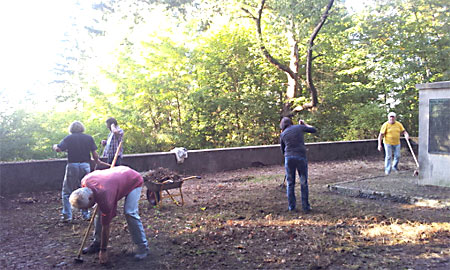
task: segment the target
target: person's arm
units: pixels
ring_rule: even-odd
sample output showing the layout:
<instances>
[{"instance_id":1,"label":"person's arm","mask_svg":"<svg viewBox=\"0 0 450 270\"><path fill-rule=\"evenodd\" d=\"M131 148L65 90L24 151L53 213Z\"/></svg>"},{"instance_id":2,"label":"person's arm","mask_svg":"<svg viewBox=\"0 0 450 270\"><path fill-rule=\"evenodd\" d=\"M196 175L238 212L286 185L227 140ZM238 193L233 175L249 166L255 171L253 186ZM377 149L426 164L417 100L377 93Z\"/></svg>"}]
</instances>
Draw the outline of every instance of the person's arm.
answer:
<instances>
[{"instance_id":1,"label":"person's arm","mask_svg":"<svg viewBox=\"0 0 450 270\"><path fill-rule=\"evenodd\" d=\"M307 124L306 124L304 120L300 119L299 121L299 125L303 125L307 127L314 127L312 126L311 126Z\"/></svg>"},{"instance_id":2,"label":"person's arm","mask_svg":"<svg viewBox=\"0 0 450 270\"><path fill-rule=\"evenodd\" d=\"M284 142L280 136L280 146L282 153L283 157L284 156L285 150L285 146Z\"/></svg>"},{"instance_id":3,"label":"person's arm","mask_svg":"<svg viewBox=\"0 0 450 270\"><path fill-rule=\"evenodd\" d=\"M104 225L102 223L101 241L100 246L99 259L101 264L106 264L108 261L108 254L107 249L110 233L110 224Z\"/></svg>"},{"instance_id":4,"label":"person's arm","mask_svg":"<svg viewBox=\"0 0 450 270\"><path fill-rule=\"evenodd\" d=\"M380 132L378 138L378 151L382 151L382 142L384 135L385 134Z\"/></svg>"},{"instance_id":5,"label":"person's arm","mask_svg":"<svg viewBox=\"0 0 450 270\"><path fill-rule=\"evenodd\" d=\"M98 166L105 166L109 168L111 165L102 161L102 159L101 161L98 154L95 150L93 151L92 152L92 156L95 162Z\"/></svg>"},{"instance_id":6,"label":"person's arm","mask_svg":"<svg viewBox=\"0 0 450 270\"><path fill-rule=\"evenodd\" d=\"M316 132L316 128L313 126L309 125L304 122L304 120L300 119L299 121L299 125L302 125L306 127L307 128L303 131L310 133L314 133Z\"/></svg>"},{"instance_id":7,"label":"person's arm","mask_svg":"<svg viewBox=\"0 0 450 270\"><path fill-rule=\"evenodd\" d=\"M407 131L405 129L402 133L407 141L408 139L409 141L409 135Z\"/></svg>"},{"instance_id":8,"label":"person's arm","mask_svg":"<svg viewBox=\"0 0 450 270\"><path fill-rule=\"evenodd\" d=\"M116 135L120 135L121 131L120 133L120 129L114 124L111 124L111 132L112 132Z\"/></svg>"},{"instance_id":9,"label":"person's arm","mask_svg":"<svg viewBox=\"0 0 450 270\"><path fill-rule=\"evenodd\" d=\"M52 147L54 151L59 152L67 151L67 145L65 141L65 137L59 144L54 144L53 147Z\"/></svg>"}]
</instances>

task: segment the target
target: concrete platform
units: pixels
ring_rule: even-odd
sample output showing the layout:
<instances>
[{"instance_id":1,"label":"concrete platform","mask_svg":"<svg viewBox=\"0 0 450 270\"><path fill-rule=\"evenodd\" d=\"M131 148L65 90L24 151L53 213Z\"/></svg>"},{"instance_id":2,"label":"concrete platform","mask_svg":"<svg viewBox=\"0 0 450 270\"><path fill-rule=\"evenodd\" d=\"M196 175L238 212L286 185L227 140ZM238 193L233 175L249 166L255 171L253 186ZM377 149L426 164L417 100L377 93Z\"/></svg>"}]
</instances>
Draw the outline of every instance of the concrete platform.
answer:
<instances>
[{"instance_id":1,"label":"concrete platform","mask_svg":"<svg viewBox=\"0 0 450 270\"><path fill-rule=\"evenodd\" d=\"M417 185L419 180L418 176L413 176L413 171L403 171L398 173L392 173L387 176L381 176L351 181L341 182L327 185L327 187L330 191L349 196L360 197L374 199L380 199L393 201L401 203L405 203L428 207L450 209L450 187Z\"/></svg>"}]
</instances>

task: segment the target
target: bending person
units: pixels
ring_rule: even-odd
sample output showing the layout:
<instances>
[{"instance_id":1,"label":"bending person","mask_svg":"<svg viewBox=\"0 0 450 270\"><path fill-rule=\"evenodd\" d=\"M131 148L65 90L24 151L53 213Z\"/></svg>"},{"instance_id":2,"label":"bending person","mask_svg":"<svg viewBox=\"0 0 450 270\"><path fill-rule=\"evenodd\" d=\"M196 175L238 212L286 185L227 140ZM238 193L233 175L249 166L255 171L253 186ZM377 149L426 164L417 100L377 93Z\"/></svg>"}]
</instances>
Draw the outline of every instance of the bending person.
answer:
<instances>
[{"instance_id":1,"label":"bending person","mask_svg":"<svg viewBox=\"0 0 450 270\"><path fill-rule=\"evenodd\" d=\"M148 244L144 230L138 211L138 204L140 197L143 183L143 179L138 172L125 166L119 166L108 169L95 171L85 176L82 181L82 188L78 189L71 194L70 198L70 202L75 208L86 209L92 207L96 202L98 209L95 221L94 237L93 241L89 247L83 249L83 254L90 254L99 252L100 263L107 263L108 259L107 249L110 233L110 225L111 221L116 215L118 201L125 197L124 208L124 212L128 227L132 240L137 246L136 259L144 259L148 253Z\"/></svg>"}]
</instances>

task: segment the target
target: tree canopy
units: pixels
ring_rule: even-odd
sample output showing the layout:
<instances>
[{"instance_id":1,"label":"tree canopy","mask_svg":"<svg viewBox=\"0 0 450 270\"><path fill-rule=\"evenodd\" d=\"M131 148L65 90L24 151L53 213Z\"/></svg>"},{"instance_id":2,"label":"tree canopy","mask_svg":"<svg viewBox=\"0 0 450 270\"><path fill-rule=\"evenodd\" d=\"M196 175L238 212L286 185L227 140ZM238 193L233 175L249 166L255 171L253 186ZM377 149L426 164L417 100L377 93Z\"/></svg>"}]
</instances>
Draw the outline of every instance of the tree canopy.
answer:
<instances>
[{"instance_id":1,"label":"tree canopy","mask_svg":"<svg viewBox=\"0 0 450 270\"><path fill-rule=\"evenodd\" d=\"M61 86L57 107L44 111L10 108L2 98L0 113L0 160L5 161L64 157L51 151L51 146L68 134L67 129L71 121L78 120L85 124L87 133L93 135L97 143L109 134L104 121L113 115L125 131L125 153L164 151L180 146L193 149L272 144L278 143L280 117L288 114L296 120L301 118L320 130L316 135L306 137L307 141L332 141L376 138L388 112L394 110L412 137L418 135L418 92L414 84L450 80L450 41L449 4L443 0L374 0L372 5L358 13L348 13L343 1L243 0L222 1L212 0L205 1L189 0L116 1L110 0L93 5L92 18L84 25L74 17L73 29L68 29L66 51L55 69L56 83Z\"/></svg>"}]
</instances>

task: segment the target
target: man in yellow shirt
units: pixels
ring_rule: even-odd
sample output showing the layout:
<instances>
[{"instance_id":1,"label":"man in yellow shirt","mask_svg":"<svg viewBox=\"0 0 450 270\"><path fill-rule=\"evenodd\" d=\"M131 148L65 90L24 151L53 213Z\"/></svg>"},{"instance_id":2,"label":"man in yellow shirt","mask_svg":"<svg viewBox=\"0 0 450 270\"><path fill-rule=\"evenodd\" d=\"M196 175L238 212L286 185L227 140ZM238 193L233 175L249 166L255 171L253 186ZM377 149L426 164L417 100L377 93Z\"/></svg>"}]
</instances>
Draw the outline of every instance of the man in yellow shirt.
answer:
<instances>
[{"instance_id":1,"label":"man in yellow shirt","mask_svg":"<svg viewBox=\"0 0 450 270\"><path fill-rule=\"evenodd\" d=\"M398 165L400 157L400 136L404 135L405 139L409 141L409 135L401 123L396 121L396 115L393 111L388 114L388 121L383 124L380 130L378 138L378 149L381 153L382 149L382 145L381 142L383 141L385 152L385 174L389 175L391 171L391 160L393 154L392 171L397 172L398 170Z\"/></svg>"}]
</instances>

